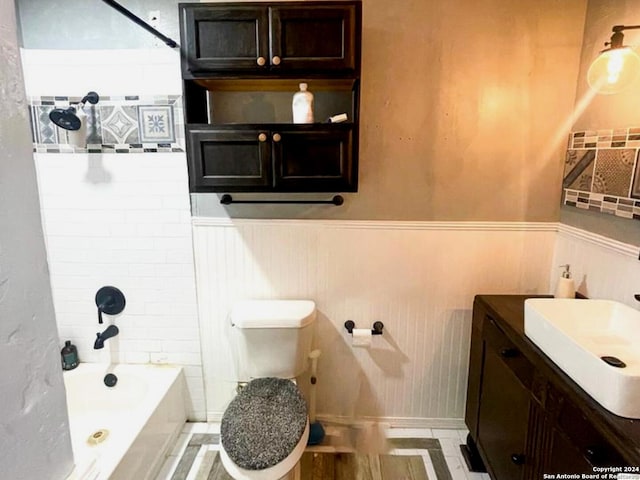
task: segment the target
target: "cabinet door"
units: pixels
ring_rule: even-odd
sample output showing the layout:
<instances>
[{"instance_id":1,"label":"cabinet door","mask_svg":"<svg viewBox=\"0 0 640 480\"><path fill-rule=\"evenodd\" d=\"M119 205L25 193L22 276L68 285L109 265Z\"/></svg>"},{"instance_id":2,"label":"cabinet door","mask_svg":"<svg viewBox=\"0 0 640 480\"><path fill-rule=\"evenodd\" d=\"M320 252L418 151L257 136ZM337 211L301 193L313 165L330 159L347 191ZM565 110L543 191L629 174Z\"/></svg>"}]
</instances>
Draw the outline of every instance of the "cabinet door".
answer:
<instances>
[{"instance_id":1,"label":"cabinet door","mask_svg":"<svg viewBox=\"0 0 640 480\"><path fill-rule=\"evenodd\" d=\"M469 364L465 417L465 422L469 430L473 440L477 440L478 424L478 415L479 411L483 356L482 325L487 315L486 309L482 305L476 298L473 305L473 310Z\"/></svg>"},{"instance_id":2,"label":"cabinet door","mask_svg":"<svg viewBox=\"0 0 640 480\"><path fill-rule=\"evenodd\" d=\"M575 445L556 429L552 429L550 450L545 460L544 473L553 474L593 474L593 467L575 446ZM619 464L610 464L613 465L621 465Z\"/></svg>"},{"instance_id":3,"label":"cabinet door","mask_svg":"<svg viewBox=\"0 0 640 480\"><path fill-rule=\"evenodd\" d=\"M353 127L349 125L336 125L330 126L315 125L311 126L273 131L273 137L274 179L276 190L283 191L355 191L357 187L356 180L355 163L353 157Z\"/></svg>"},{"instance_id":4,"label":"cabinet door","mask_svg":"<svg viewBox=\"0 0 640 480\"><path fill-rule=\"evenodd\" d=\"M358 68L359 61L357 44L360 42L358 25L360 21L360 3L352 4L297 6L271 6L270 11L271 34L270 59L272 70L289 71L312 71L353 72Z\"/></svg>"},{"instance_id":5,"label":"cabinet door","mask_svg":"<svg viewBox=\"0 0 640 480\"><path fill-rule=\"evenodd\" d=\"M484 357L478 426L478 443L487 460L487 467L497 479L517 480L523 478L525 469L530 466L525 454L526 441L530 412L530 395L529 390L535 369L523 354L510 340L490 315L485 315L482 331Z\"/></svg>"},{"instance_id":6,"label":"cabinet door","mask_svg":"<svg viewBox=\"0 0 640 480\"><path fill-rule=\"evenodd\" d=\"M183 58L183 77L188 78L190 74L204 74L215 75L217 71L258 72L268 69L268 9L264 7L235 5L193 5L181 5L181 39L185 54Z\"/></svg>"},{"instance_id":7,"label":"cabinet door","mask_svg":"<svg viewBox=\"0 0 640 480\"><path fill-rule=\"evenodd\" d=\"M526 461L524 454L530 401L529 394L503 360L502 355L490 348L486 348L485 353L479 420L479 443L487 461L487 467L492 474L492 478L500 480L518 480L523 478L524 465Z\"/></svg>"},{"instance_id":8,"label":"cabinet door","mask_svg":"<svg viewBox=\"0 0 640 480\"><path fill-rule=\"evenodd\" d=\"M272 185L270 147L268 131L263 131L258 129L237 127L229 128L207 126L191 126L187 125L190 189L193 192L222 191L238 191L270 189Z\"/></svg>"},{"instance_id":9,"label":"cabinet door","mask_svg":"<svg viewBox=\"0 0 640 480\"><path fill-rule=\"evenodd\" d=\"M547 403L547 408L553 408L553 404L560 406L556 426L559 431L564 435L575 451L576 455L582 455L584 463L589 463L589 467L584 469L582 473L592 473L591 465L596 466L627 465L622 457L616 450L597 430L581 409L567 397L554 388L549 391L549 399ZM554 451L558 448L554 445Z\"/></svg>"}]
</instances>

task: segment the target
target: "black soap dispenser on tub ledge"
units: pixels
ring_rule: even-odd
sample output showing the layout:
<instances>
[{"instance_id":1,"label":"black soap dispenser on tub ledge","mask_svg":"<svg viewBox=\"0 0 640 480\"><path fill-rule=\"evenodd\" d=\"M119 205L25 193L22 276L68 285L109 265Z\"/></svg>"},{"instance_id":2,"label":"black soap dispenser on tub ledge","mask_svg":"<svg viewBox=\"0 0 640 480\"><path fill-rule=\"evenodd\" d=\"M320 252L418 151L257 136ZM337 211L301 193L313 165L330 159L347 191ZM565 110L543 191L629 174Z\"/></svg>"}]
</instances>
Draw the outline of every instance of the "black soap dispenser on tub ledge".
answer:
<instances>
[{"instance_id":1,"label":"black soap dispenser on tub ledge","mask_svg":"<svg viewBox=\"0 0 640 480\"><path fill-rule=\"evenodd\" d=\"M63 370L71 370L77 367L79 363L78 355L76 346L72 344L70 340L66 340L64 346L61 351L61 356L62 366Z\"/></svg>"}]
</instances>

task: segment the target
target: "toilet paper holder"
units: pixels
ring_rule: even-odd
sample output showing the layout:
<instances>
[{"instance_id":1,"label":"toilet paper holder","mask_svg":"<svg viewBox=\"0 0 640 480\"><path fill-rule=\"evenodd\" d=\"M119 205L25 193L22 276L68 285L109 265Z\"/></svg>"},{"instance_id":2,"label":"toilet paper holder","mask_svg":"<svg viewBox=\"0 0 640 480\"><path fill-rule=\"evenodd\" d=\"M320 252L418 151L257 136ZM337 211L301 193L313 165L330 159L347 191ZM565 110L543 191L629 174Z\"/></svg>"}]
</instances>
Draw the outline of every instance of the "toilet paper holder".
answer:
<instances>
[{"instance_id":1,"label":"toilet paper holder","mask_svg":"<svg viewBox=\"0 0 640 480\"><path fill-rule=\"evenodd\" d=\"M375 321L373 327L371 331L372 335L382 335L383 333L384 324L380 321ZM351 320L347 320L344 324L345 328L349 334L352 334L355 327L355 322Z\"/></svg>"}]
</instances>

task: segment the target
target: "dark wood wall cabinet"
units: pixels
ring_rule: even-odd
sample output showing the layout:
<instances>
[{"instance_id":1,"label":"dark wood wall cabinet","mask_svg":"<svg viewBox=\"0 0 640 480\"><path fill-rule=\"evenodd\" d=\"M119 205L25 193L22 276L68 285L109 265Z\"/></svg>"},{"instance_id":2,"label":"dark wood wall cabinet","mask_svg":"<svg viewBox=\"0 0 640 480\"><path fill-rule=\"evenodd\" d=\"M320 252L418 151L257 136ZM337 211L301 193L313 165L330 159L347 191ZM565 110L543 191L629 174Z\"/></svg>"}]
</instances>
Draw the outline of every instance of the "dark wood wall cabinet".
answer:
<instances>
[{"instance_id":1,"label":"dark wood wall cabinet","mask_svg":"<svg viewBox=\"0 0 640 480\"><path fill-rule=\"evenodd\" d=\"M196 192L357 192L358 176L358 151L361 44L361 1L352 1L321 1L258 3L183 3L179 4L182 51L182 67L190 190ZM314 124L293 124L291 100L301 83L306 83L314 96ZM343 113L347 113L347 122L329 123L327 118Z\"/></svg>"},{"instance_id":2,"label":"dark wood wall cabinet","mask_svg":"<svg viewBox=\"0 0 640 480\"><path fill-rule=\"evenodd\" d=\"M493 480L538 480L554 474L597 474L602 467L620 467L622 473L640 473L633 469L640 466L640 421L619 417L602 408L565 374L524 335L524 300L529 297L512 295L478 295L474 301L467 401L465 420L470 432L462 450L469 464L479 468L484 466ZM615 478L602 474L599 478Z\"/></svg>"}]
</instances>

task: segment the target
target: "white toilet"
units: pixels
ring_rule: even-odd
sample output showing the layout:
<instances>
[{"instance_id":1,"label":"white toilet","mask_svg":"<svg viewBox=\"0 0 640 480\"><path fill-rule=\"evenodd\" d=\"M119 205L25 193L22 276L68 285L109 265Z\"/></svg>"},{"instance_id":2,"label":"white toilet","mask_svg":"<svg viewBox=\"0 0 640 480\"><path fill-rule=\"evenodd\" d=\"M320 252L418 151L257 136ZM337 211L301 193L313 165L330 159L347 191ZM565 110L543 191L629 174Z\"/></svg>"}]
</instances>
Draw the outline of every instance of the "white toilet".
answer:
<instances>
[{"instance_id":1,"label":"white toilet","mask_svg":"<svg viewBox=\"0 0 640 480\"><path fill-rule=\"evenodd\" d=\"M230 313L231 346L236 364L237 379L239 383L248 382L229 405L222 418L220 458L229 475L236 480L275 480L295 478L297 466L306 446L309 434L309 424L306 404L295 382L295 378L305 370L311 348L313 326L316 316L315 302L306 300L252 300L236 304Z\"/></svg>"}]
</instances>

